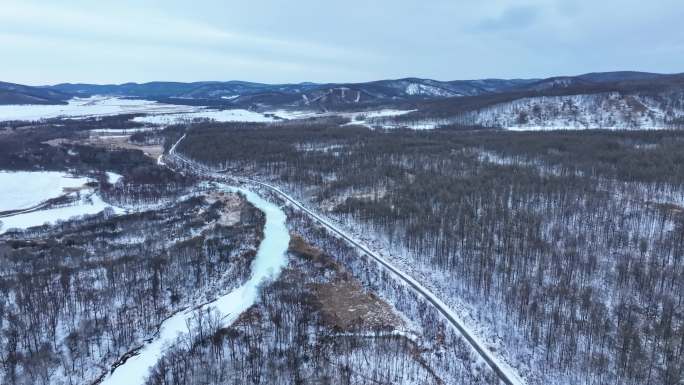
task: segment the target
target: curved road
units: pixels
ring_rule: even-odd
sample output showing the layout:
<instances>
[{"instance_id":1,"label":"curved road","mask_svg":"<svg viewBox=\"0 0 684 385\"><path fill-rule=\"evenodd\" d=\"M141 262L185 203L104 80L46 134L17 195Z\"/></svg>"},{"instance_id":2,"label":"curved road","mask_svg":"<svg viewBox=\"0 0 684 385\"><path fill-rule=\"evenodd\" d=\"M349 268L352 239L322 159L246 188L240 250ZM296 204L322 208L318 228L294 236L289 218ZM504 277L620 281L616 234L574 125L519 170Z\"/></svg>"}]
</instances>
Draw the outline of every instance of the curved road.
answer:
<instances>
[{"instance_id":1,"label":"curved road","mask_svg":"<svg viewBox=\"0 0 684 385\"><path fill-rule=\"evenodd\" d=\"M364 245L350 236L345 232L314 212L292 197L277 187L263 182L246 178L228 176L212 171L207 168L176 153L176 147L185 138L184 134L171 148L168 155L183 164L188 168L201 175L220 179L231 178L242 182L255 184L268 189L278 195L322 225L348 242L359 250L373 259L411 287L437 309L446 319L464 338L478 354L498 376L501 382L507 385L521 385L525 383L518 376L500 362L496 358L479 339L468 330L458 316L442 301L438 297L407 274L397 268Z\"/></svg>"}]
</instances>

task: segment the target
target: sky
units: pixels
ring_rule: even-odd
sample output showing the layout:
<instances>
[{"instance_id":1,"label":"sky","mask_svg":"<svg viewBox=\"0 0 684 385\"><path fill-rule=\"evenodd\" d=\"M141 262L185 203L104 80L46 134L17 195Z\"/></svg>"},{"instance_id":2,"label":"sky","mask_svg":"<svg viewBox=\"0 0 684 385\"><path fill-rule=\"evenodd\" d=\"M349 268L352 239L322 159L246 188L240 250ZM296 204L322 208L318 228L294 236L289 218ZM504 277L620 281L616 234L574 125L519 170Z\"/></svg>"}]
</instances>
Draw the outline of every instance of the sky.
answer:
<instances>
[{"instance_id":1,"label":"sky","mask_svg":"<svg viewBox=\"0 0 684 385\"><path fill-rule=\"evenodd\" d=\"M271 83L324 82L356 82L412 76L442 80L490 78L533 78L618 70L634 70L667 73L684 73L684 7L679 0L407 0L193 0L98 0L0 0L0 81L34 85L68 82L111 83L161 81L241 80Z\"/></svg>"}]
</instances>

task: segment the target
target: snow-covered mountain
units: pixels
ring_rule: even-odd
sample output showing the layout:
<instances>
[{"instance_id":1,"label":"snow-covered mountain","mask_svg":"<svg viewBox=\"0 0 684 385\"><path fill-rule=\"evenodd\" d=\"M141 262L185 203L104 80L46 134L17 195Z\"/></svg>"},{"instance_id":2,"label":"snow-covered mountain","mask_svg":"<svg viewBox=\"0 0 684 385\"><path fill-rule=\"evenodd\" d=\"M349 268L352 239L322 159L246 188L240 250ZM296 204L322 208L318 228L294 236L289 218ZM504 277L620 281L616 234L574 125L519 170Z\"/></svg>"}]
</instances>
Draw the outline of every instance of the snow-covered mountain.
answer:
<instances>
[{"instance_id":1,"label":"snow-covered mountain","mask_svg":"<svg viewBox=\"0 0 684 385\"><path fill-rule=\"evenodd\" d=\"M430 100L418 105L415 112L394 118L395 122L385 122L385 126L403 126L429 128L451 125L470 127L474 126L511 129L661 129L684 127L684 75L662 75L643 73L624 72L615 74L589 74L576 77L556 77L530 83L522 87L514 87L507 91L463 97Z\"/></svg>"},{"instance_id":2,"label":"snow-covered mountain","mask_svg":"<svg viewBox=\"0 0 684 385\"><path fill-rule=\"evenodd\" d=\"M35 103L61 103L70 96L107 95L148 99L173 104L208 106L266 111L280 109L302 111L359 111L382 108L416 111L410 114L394 118L387 118L390 126L400 126L410 122L412 127L432 127L451 124L524 129L569 128L666 128L682 125L682 95L684 91L684 76L622 71L536 79L489 79L446 81L416 78L407 78L356 83L328 83L266 84L241 81L180 83L176 82L127 83L118 85L68 84L40 87L27 87L0 83L0 104ZM13 95L7 98L8 88Z\"/></svg>"},{"instance_id":3,"label":"snow-covered mountain","mask_svg":"<svg viewBox=\"0 0 684 385\"><path fill-rule=\"evenodd\" d=\"M670 94L667 98L656 95L628 95L612 92L597 94L558 96L546 96L523 98L511 102L499 104L477 111L466 113L460 119L488 127L499 127L511 129L598 129L602 128L615 129L658 129L676 127L684 117L684 92Z\"/></svg>"},{"instance_id":4,"label":"snow-covered mountain","mask_svg":"<svg viewBox=\"0 0 684 385\"><path fill-rule=\"evenodd\" d=\"M192 104L205 103L257 108L262 107L300 107L324 109L334 109L352 106L416 101L450 97L471 96L503 91L528 84L536 80L506 80L494 79L453 81L445 82L428 79L406 78L393 80L384 80L361 83L333 83L325 84L309 83L287 84L264 84L238 81L181 83L173 82L129 83L118 85L64 84L44 87L48 89L80 96L98 94L163 100L170 99Z\"/></svg>"}]
</instances>

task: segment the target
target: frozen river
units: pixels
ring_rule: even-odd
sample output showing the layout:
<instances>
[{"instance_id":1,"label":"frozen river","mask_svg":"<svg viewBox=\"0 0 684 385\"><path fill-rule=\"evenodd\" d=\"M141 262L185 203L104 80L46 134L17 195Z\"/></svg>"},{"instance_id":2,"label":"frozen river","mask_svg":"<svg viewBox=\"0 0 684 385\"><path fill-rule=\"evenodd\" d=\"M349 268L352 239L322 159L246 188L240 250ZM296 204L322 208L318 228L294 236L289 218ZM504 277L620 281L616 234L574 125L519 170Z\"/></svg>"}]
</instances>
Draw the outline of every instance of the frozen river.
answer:
<instances>
[{"instance_id":1,"label":"frozen river","mask_svg":"<svg viewBox=\"0 0 684 385\"><path fill-rule=\"evenodd\" d=\"M248 201L265 214L264 236L251 267L252 271L249 280L233 291L198 309L190 309L176 314L162 324L158 333L151 342L147 344L138 352L139 354L130 358L102 381L103 385L134 385L143 384L148 376L151 368L155 365L169 347L180 337L187 333L188 329L187 325L198 311L213 310L223 318L223 326L229 325L236 320L239 315L253 305L257 299L259 286L263 283L276 278L287 263L286 253L289 244L290 238L286 223L286 214L276 205L262 198L258 195L250 191L226 186L225 189L232 192L239 192L245 195Z\"/></svg>"}]
</instances>

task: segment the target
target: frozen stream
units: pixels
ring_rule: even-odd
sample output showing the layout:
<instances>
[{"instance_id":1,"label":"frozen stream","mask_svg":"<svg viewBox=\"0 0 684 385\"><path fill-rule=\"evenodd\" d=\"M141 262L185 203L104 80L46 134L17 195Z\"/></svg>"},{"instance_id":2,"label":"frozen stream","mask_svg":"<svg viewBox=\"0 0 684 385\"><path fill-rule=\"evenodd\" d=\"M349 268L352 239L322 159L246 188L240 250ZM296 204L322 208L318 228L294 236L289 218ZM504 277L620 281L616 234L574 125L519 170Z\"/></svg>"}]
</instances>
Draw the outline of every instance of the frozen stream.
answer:
<instances>
[{"instance_id":1,"label":"frozen stream","mask_svg":"<svg viewBox=\"0 0 684 385\"><path fill-rule=\"evenodd\" d=\"M276 205L267 201L251 191L225 186L229 192L239 192L245 195L248 201L265 214L264 236L258 248L256 257L252 263L252 275L246 283L229 293L202 307L201 311L211 308L223 317L223 325L230 325L237 317L254 303L258 294L258 289L261 284L277 277L287 263L286 254L290 239L289 233L286 225L286 214ZM101 384L108 385L134 385L143 384L148 376L151 368L155 365L164 353L178 338L187 332L187 324L198 310L190 309L178 313L165 321L161 326L158 335L141 349L136 356L130 358L111 374L104 378Z\"/></svg>"}]
</instances>

